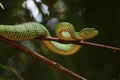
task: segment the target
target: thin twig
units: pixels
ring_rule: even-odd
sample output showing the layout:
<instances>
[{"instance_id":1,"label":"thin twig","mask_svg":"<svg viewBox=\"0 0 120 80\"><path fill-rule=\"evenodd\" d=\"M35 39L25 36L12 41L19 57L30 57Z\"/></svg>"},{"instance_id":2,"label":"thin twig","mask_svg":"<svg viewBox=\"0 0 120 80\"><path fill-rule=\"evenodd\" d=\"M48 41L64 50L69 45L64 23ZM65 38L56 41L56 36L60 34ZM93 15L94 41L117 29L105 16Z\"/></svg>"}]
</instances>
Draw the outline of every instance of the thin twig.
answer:
<instances>
[{"instance_id":1,"label":"thin twig","mask_svg":"<svg viewBox=\"0 0 120 80\"><path fill-rule=\"evenodd\" d=\"M71 40L67 41L59 39L60 38L50 37L41 37L36 39L45 40L50 40L48 41L52 40L51 41L63 42L66 43L64 42L69 43L71 43L80 45L84 45L89 46L102 48L114 51L114 52L119 51L120 51L120 48L113 47L100 44L94 43L83 41Z\"/></svg>"},{"instance_id":2,"label":"thin twig","mask_svg":"<svg viewBox=\"0 0 120 80\"><path fill-rule=\"evenodd\" d=\"M17 76L19 80L25 80L21 77L23 76L19 76L21 75L11 66L10 67L11 71Z\"/></svg>"},{"instance_id":3,"label":"thin twig","mask_svg":"<svg viewBox=\"0 0 120 80\"><path fill-rule=\"evenodd\" d=\"M55 68L56 69L61 71L69 75L75 79L76 80L87 80L85 78L73 72L59 64L47 58L32 50L31 50L28 48L15 41L12 41L7 39L0 36L0 41L1 41L10 45L13 47L18 49L33 57L38 60L43 62Z\"/></svg>"}]
</instances>

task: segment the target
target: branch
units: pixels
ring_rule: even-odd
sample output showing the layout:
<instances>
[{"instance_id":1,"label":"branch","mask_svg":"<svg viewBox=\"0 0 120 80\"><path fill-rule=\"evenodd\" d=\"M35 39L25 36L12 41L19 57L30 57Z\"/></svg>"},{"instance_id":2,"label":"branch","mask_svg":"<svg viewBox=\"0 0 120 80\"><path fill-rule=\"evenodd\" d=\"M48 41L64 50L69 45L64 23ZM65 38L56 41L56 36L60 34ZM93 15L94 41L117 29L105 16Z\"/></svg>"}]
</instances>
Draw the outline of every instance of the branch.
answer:
<instances>
[{"instance_id":1,"label":"branch","mask_svg":"<svg viewBox=\"0 0 120 80\"><path fill-rule=\"evenodd\" d=\"M59 42L70 43L81 45L84 45L89 46L102 48L114 51L114 52L119 51L120 51L120 48L113 47L105 45L94 43L84 41L72 40L67 41L59 39L60 38L50 37L41 37L36 39L43 40L55 41Z\"/></svg>"},{"instance_id":2,"label":"branch","mask_svg":"<svg viewBox=\"0 0 120 80\"><path fill-rule=\"evenodd\" d=\"M86 79L79 75L71 71L59 64L53 61L48 59L49 58L46 58L38 53L32 50L31 50L28 48L15 41L12 41L2 37L0 37L0 41L1 41L10 45L13 47L18 49L28 54L29 55L30 55L36 59L40 61L42 61L47 64L65 73L71 76L72 77L77 80L86 80ZM82 41L72 40L68 41L62 40L58 38L52 37L40 37L36 39L42 40L57 41L58 42L71 43L80 45L84 45L89 46L102 48L114 51L120 51L120 48L113 47L100 44L93 43L89 42Z\"/></svg>"},{"instance_id":3,"label":"branch","mask_svg":"<svg viewBox=\"0 0 120 80\"><path fill-rule=\"evenodd\" d=\"M38 60L43 62L51 66L56 69L61 71L67 74L77 80L87 80L85 78L71 71L59 64L47 58L46 58L38 53L32 50L31 50L28 48L22 45L18 42L9 40L9 39L4 38L0 36L0 41L1 41L10 45L15 48L17 48L17 49L22 51L31 56Z\"/></svg>"}]
</instances>

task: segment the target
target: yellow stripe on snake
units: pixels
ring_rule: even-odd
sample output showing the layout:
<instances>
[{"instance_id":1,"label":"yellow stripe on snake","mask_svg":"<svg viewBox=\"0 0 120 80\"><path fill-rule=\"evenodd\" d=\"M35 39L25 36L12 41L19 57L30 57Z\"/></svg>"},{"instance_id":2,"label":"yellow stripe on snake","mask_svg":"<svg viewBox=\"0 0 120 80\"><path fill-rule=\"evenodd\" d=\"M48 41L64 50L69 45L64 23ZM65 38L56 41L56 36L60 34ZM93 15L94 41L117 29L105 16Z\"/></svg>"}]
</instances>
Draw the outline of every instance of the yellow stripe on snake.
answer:
<instances>
[{"instance_id":1,"label":"yellow stripe on snake","mask_svg":"<svg viewBox=\"0 0 120 80\"><path fill-rule=\"evenodd\" d=\"M29 22L25 23L17 25L0 25L0 35L8 39L15 41L20 41L25 40L34 39L38 37L51 37L51 36L48 30L43 25L36 22ZM80 31L81 32L76 32L72 24L67 22L62 22L56 25L56 27L55 32L57 37L63 40L69 41L70 40L85 40L90 39L94 37L98 34L98 30L97 30L94 28L85 28ZM53 51L55 53L62 55L71 55L77 52L81 47L81 45L73 44L65 44L53 41L43 40L41 40L49 50Z\"/></svg>"}]
</instances>

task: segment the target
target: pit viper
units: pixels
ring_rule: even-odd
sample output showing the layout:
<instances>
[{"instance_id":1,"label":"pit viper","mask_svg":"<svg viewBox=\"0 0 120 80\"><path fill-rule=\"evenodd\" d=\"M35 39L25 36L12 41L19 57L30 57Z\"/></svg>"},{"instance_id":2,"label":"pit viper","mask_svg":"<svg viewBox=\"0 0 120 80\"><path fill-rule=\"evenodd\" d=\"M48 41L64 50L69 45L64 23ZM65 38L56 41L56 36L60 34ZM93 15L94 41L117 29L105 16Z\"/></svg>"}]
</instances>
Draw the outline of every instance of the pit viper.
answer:
<instances>
[{"instance_id":1,"label":"pit viper","mask_svg":"<svg viewBox=\"0 0 120 80\"><path fill-rule=\"evenodd\" d=\"M24 23L16 25L0 25L0 36L4 37L11 40L16 41L28 40L37 38L38 37L51 37L51 36L49 32L45 26L39 23L35 22L26 22L28 23ZM94 37L98 34L98 30L97 30L94 28L85 28L80 31L81 32L76 32L72 24L68 22L62 22L58 24L57 23L55 30L56 36L61 39L64 40L79 40L81 41L93 38ZM65 44L54 41L42 40L41 41L46 47L53 52L61 55L71 55L77 52L81 47L81 45L73 44L69 43L71 44Z\"/></svg>"}]
</instances>

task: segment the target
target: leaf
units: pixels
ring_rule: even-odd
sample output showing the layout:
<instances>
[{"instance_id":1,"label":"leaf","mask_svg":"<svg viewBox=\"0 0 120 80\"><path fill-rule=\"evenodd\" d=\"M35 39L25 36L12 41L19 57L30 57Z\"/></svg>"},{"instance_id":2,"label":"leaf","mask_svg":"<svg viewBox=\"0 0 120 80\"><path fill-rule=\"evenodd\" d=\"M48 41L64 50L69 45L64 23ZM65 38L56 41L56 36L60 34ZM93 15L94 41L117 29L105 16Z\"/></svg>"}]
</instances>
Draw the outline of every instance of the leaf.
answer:
<instances>
[{"instance_id":1,"label":"leaf","mask_svg":"<svg viewBox=\"0 0 120 80\"><path fill-rule=\"evenodd\" d=\"M5 9L1 2L0 3L0 7L4 10Z\"/></svg>"}]
</instances>

